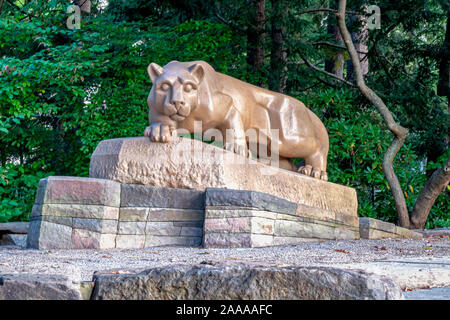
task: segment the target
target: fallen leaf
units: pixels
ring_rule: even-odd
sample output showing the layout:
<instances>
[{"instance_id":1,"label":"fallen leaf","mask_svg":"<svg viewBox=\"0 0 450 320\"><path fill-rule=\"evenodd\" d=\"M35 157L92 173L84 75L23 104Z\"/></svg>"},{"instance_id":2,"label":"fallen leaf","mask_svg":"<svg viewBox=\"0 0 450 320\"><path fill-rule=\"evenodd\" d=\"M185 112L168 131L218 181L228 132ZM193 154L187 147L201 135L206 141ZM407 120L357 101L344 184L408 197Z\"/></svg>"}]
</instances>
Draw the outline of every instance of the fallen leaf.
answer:
<instances>
[{"instance_id":1,"label":"fallen leaf","mask_svg":"<svg viewBox=\"0 0 450 320\"><path fill-rule=\"evenodd\" d=\"M112 274L119 274L119 272L117 271L111 271Z\"/></svg>"},{"instance_id":2,"label":"fallen leaf","mask_svg":"<svg viewBox=\"0 0 450 320\"><path fill-rule=\"evenodd\" d=\"M431 250L434 248L431 246L424 246L423 249L426 250Z\"/></svg>"},{"instance_id":3,"label":"fallen leaf","mask_svg":"<svg viewBox=\"0 0 450 320\"><path fill-rule=\"evenodd\" d=\"M210 252L200 252L202 253L198 253L201 254L210 254Z\"/></svg>"},{"instance_id":4,"label":"fallen leaf","mask_svg":"<svg viewBox=\"0 0 450 320\"><path fill-rule=\"evenodd\" d=\"M388 249L385 247L380 247L376 246L374 247L378 250L376 251L380 251L383 250L384 251Z\"/></svg>"},{"instance_id":5,"label":"fallen leaf","mask_svg":"<svg viewBox=\"0 0 450 320\"><path fill-rule=\"evenodd\" d=\"M235 260L239 260L238 259L237 257L229 257L229 259Z\"/></svg>"},{"instance_id":6,"label":"fallen leaf","mask_svg":"<svg viewBox=\"0 0 450 320\"><path fill-rule=\"evenodd\" d=\"M342 249L335 249L335 251L343 253L348 253L350 252Z\"/></svg>"},{"instance_id":7,"label":"fallen leaf","mask_svg":"<svg viewBox=\"0 0 450 320\"><path fill-rule=\"evenodd\" d=\"M155 254L159 254L161 253L156 251L155 252L151 252L149 253Z\"/></svg>"}]
</instances>

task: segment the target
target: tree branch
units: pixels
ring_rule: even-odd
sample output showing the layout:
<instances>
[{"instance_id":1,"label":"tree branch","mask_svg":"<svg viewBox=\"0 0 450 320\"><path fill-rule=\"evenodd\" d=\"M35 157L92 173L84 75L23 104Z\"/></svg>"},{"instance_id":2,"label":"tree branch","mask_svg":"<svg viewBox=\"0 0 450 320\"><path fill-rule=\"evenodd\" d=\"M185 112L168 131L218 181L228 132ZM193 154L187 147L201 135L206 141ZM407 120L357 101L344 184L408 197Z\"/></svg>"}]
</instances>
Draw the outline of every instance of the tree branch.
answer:
<instances>
[{"instance_id":1,"label":"tree branch","mask_svg":"<svg viewBox=\"0 0 450 320\"><path fill-rule=\"evenodd\" d=\"M311 64L307 59L300 55L301 58L308 67L324 74L342 82L352 87L354 87L356 86L352 83L335 75L335 74L328 72L318 67Z\"/></svg>"},{"instance_id":2,"label":"tree branch","mask_svg":"<svg viewBox=\"0 0 450 320\"><path fill-rule=\"evenodd\" d=\"M344 46L328 42L324 41L316 41L318 42L314 42L311 44L316 46L320 45L324 45L340 49L345 50L347 50L348 49ZM367 52L357 50L357 52L363 54L367 54Z\"/></svg>"},{"instance_id":3,"label":"tree branch","mask_svg":"<svg viewBox=\"0 0 450 320\"><path fill-rule=\"evenodd\" d=\"M354 72L356 80L356 84L361 93L377 108L389 130L396 136L388 148L383 158L383 169L394 198L400 226L410 228L410 221L404 195L401 186L393 168L393 161L397 153L404 143L408 133L407 129L399 125L394 119L390 111L379 96L371 89L366 85L363 77L363 73L358 54L353 43L345 22L346 0L339 0L339 6L337 14L338 26L354 67Z\"/></svg>"}]
</instances>

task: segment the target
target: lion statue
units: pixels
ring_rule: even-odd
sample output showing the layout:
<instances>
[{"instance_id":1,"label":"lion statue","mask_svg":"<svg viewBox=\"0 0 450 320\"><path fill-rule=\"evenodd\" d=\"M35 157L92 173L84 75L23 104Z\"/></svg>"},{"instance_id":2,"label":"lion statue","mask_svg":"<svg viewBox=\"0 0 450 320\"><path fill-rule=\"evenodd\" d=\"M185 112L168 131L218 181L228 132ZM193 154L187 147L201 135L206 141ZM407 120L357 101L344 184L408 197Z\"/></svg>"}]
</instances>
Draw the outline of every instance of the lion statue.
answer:
<instances>
[{"instance_id":1,"label":"lion statue","mask_svg":"<svg viewBox=\"0 0 450 320\"><path fill-rule=\"evenodd\" d=\"M148 67L148 73L153 84L148 99L150 125L145 130L144 135L155 142L169 142L179 128L186 130L190 133L194 133L194 121L201 121L203 132L213 128L223 132L223 146L227 149L243 155L248 154L249 149L246 131L251 128L265 133L269 142L273 138L270 133L272 129L278 129L278 149L280 168L294 170L311 177L327 180L326 166L329 143L327 131L320 119L301 102L291 97L246 83L240 80L217 72L205 61L183 62L173 61L162 67L152 62ZM297 169L291 158L304 158L304 165ZM225 130L233 130L232 141L227 141ZM258 152L251 149L252 153Z\"/></svg>"}]
</instances>

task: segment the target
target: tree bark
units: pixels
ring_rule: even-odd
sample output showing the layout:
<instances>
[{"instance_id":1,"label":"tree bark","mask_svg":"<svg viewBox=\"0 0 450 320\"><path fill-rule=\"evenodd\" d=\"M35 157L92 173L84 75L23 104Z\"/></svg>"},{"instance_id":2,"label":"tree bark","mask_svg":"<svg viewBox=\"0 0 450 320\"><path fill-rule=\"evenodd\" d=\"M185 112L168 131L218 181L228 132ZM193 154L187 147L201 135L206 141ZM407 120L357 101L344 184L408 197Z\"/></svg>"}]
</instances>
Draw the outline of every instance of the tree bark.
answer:
<instances>
[{"instance_id":1,"label":"tree bark","mask_svg":"<svg viewBox=\"0 0 450 320\"><path fill-rule=\"evenodd\" d=\"M435 171L425 185L421 191L412 211L411 216L411 225L413 228L422 229L424 228L430 211L433 205L437 198L440 194L447 186L450 180L450 157L449 157L446 164L441 168Z\"/></svg>"},{"instance_id":2,"label":"tree bark","mask_svg":"<svg viewBox=\"0 0 450 320\"><path fill-rule=\"evenodd\" d=\"M410 221L406 204L405 198L398 179L393 169L393 161L398 151L403 144L409 131L396 123L390 111L379 96L364 83L363 72L358 53L352 41L352 38L348 30L345 22L346 0L339 0L339 6L337 16L339 29L352 61L358 89L378 110L388 128L395 136L393 141L386 152L383 159L383 169L387 180L393 194L394 199L400 226L410 228Z\"/></svg>"},{"instance_id":3,"label":"tree bark","mask_svg":"<svg viewBox=\"0 0 450 320\"><path fill-rule=\"evenodd\" d=\"M247 62L251 67L251 71L256 73L260 72L262 67L264 66L265 50L265 0L253 0L254 5L251 9L250 18L251 22L247 31L247 43L248 47L247 52Z\"/></svg>"},{"instance_id":4,"label":"tree bark","mask_svg":"<svg viewBox=\"0 0 450 320\"><path fill-rule=\"evenodd\" d=\"M275 91L282 93L285 92L287 77L287 55L285 41L286 24L285 23L288 12L288 8L285 0L272 0L271 32L272 46L271 50L269 80L269 89Z\"/></svg>"},{"instance_id":5,"label":"tree bark","mask_svg":"<svg viewBox=\"0 0 450 320\"><path fill-rule=\"evenodd\" d=\"M343 52L337 49L330 58L325 61L325 71L335 74L339 78L343 79L343 74L345 62ZM327 20L328 27L326 32L331 35L336 43L340 45L342 44L343 40L338 27L335 20L335 14L329 13ZM330 8L335 9L335 2L330 0Z\"/></svg>"}]
</instances>

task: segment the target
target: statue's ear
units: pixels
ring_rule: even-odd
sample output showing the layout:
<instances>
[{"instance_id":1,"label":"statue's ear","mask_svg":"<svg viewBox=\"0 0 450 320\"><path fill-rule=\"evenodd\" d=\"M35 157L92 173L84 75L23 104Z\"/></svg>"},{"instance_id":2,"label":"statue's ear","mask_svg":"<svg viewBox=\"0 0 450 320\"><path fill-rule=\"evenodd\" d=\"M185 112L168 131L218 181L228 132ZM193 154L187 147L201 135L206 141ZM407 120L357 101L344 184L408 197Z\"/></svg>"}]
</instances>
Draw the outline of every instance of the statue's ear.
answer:
<instances>
[{"instance_id":1,"label":"statue's ear","mask_svg":"<svg viewBox=\"0 0 450 320\"><path fill-rule=\"evenodd\" d=\"M152 63L148 66L147 70L152 82L154 83L157 77L159 77L163 72L163 68L157 64L156 63Z\"/></svg>"},{"instance_id":2,"label":"statue's ear","mask_svg":"<svg viewBox=\"0 0 450 320\"><path fill-rule=\"evenodd\" d=\"M203 67L199 64L195 64L188 67L189 72L197 79L198 83L201 83L203 79L204 75L204 71Z\"/></svg>"}]
</instances>

